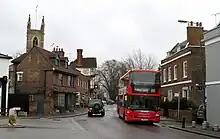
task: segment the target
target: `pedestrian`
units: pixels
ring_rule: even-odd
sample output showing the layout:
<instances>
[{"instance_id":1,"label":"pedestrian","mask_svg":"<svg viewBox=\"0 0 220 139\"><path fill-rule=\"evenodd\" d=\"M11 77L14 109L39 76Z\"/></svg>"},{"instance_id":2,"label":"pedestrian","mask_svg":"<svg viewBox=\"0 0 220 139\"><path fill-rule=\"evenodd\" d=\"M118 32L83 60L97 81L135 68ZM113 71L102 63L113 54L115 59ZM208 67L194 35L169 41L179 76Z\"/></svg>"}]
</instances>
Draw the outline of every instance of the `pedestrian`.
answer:
<instances>
[{"instance_id":1,"label":"pedestrian","mask_svg":"<svg viewBox=\"0 0 220 139\"><path fill-rule=\"evenodd\" d=\"M11 108L10 110L9 108L9 116L8 125L16 126L16 117L17 119L16 109L15 108Z\"/></svg>"}]
</instances>

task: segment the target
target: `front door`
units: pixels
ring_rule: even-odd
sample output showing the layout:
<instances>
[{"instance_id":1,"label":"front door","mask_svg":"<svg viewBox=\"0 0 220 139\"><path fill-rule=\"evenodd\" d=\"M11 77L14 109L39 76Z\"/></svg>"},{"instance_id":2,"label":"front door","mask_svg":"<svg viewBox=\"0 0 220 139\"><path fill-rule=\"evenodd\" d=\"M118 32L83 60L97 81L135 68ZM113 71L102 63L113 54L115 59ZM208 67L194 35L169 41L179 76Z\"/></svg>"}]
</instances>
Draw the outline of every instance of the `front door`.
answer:
<instances>
[{"instance_id":1,"label":"front door","mask_svg":"<svg viewBox=\"0 0 220 139\"><path fill-rule=\"evenodd\" d=\"M37 98L37 116L38 116L42 117L44 114L44 96L42 95L38 95Z\"/></svg>"}]
</instances>

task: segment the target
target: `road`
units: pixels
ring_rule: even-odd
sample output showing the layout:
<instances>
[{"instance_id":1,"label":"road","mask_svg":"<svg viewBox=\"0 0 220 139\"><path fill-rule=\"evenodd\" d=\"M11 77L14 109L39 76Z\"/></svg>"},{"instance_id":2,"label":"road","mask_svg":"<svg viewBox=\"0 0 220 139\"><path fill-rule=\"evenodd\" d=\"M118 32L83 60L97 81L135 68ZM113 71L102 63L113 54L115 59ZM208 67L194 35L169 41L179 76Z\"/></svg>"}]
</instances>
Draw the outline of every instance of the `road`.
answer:
<instances>
[{"instance_id":1,"label":"road","mask_svg":"<svg viewBox=\"0 0 220 139\"><path fill-rule=\"evenodd\" d=\"M75 138L82 139L135 139L133 138L140 139L152 138L155 139L211 139L211 138L174 130L165 127L145 125L131 124L127 124L117 117L117 115L114 106L106 106L106 117L87 117L87 115L72 118L52 119L35 119L29 120L25 119L18 122L27 126L27 128L0 128L0 134L1 138L8 139L44 139L42 138L49 139L62 139L60 138L71 139Z\"/></svg>"}]
</instances>

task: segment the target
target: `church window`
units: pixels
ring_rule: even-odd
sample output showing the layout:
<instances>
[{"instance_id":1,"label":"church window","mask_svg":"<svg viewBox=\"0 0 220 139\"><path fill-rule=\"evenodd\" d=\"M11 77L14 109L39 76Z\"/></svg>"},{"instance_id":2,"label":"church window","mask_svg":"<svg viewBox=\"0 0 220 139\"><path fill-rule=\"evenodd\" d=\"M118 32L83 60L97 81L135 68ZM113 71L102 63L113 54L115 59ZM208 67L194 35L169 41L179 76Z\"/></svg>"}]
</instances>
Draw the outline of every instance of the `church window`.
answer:
<instances>
[{"instance_id":1,"label":"church window","mask_svg":"<svg viewBox=\"0 0 220 139\"><path fill-rule=\"evenodd\" d=\"M38 41L37 37L34 37L33 42L33 47L38 46Z\"/></svg>"}]
</instances>

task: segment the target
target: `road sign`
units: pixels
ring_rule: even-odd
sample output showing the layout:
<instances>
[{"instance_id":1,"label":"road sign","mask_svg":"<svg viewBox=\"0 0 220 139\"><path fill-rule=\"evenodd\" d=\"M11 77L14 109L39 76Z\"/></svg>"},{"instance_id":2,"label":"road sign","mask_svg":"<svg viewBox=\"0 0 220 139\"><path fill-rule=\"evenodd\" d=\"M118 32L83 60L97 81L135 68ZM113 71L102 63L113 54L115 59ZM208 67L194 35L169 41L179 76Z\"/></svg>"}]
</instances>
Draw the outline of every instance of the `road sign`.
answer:
<instances>
[{"instance_id":1,"label":"road sign","mask_svg":"<svg viewBox=\"0 0 220 139\"><path fill-rule=\"evenodd\" d=\"M175 97L179 97L179 93L174 93L174 95Z\"/></svg>"}]
</instances>

